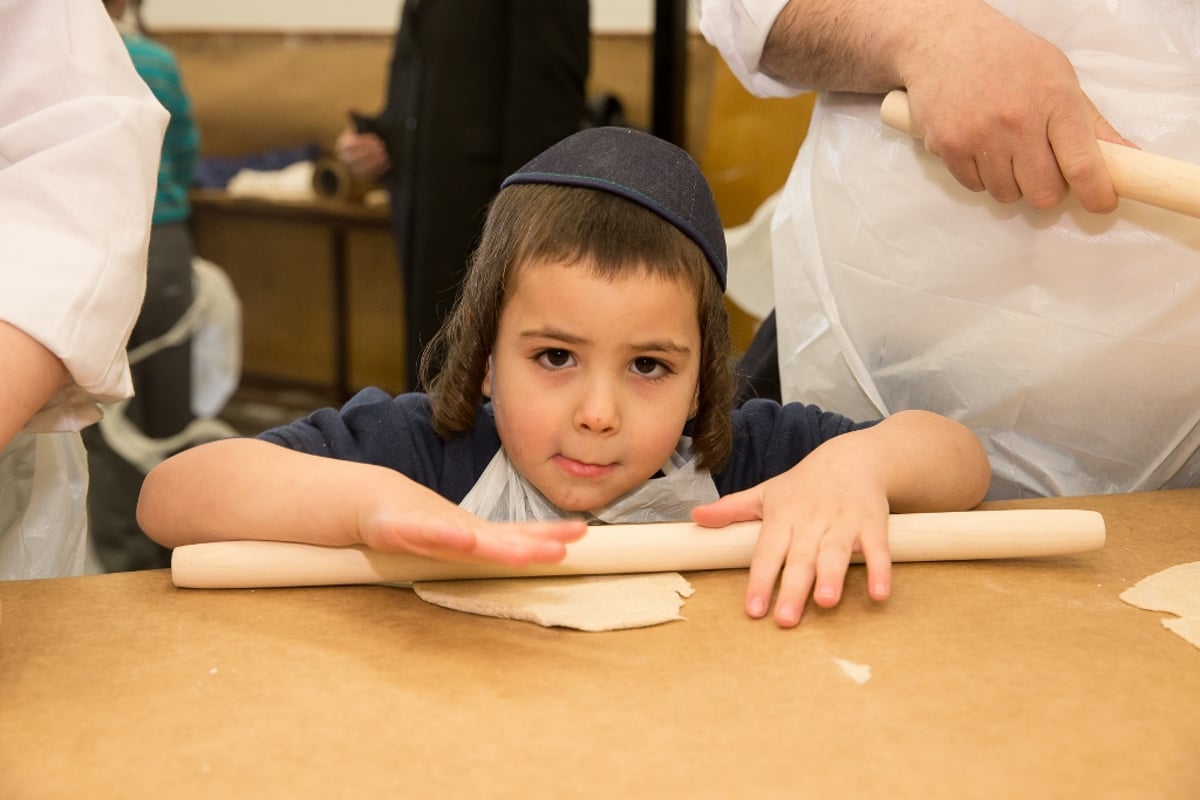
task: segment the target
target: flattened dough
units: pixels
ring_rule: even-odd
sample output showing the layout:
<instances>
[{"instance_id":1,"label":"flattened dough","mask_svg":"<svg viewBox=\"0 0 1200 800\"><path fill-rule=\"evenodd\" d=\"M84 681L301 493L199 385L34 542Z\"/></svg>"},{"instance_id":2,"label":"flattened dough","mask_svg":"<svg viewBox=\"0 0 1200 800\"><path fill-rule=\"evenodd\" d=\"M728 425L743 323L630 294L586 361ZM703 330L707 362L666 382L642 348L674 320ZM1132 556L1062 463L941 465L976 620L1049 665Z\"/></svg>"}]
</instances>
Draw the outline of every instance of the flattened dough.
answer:
<instances>
[{"instance_id":1,"label":"flattened dough","mask_svg":"<svg viewBox=\"0 0 1200 800\"><path fill-rule=\"evenodd\" d=\"M1176 565L1147 577L1122 593L1120 599L1132 605L1148 610L1169 612L1178 615L1178 619L1164 619L1161 624L1200 649L1200 561Z\"/></svg>"},{"instance_id":2,"label":"flattened dough","mask_svg":"<svg viewBox=\"0 0 1200 800\"><path fill-rule=\"evenodd\" d=\"M691 596L694 589L678 572L607 576L526 578L423 582L413 583L414 592L424 601L448 608L480 615L533 622L546 627L565 627L594 632L650 626L684 618L679 613L684 598Z\"/></svg>"}]
</instances>

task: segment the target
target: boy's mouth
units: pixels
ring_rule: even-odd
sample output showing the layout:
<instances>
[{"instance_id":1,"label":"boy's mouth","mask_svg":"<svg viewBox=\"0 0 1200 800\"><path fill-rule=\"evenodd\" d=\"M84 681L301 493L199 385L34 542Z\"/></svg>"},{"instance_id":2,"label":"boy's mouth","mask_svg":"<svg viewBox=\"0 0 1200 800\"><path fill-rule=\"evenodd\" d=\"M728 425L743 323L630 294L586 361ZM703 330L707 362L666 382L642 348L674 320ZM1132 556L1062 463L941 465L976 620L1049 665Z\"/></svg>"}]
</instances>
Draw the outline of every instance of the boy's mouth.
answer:
<instances>
[{"instance_id":1,"label":"boy's mouth","mask_svg":"<svg viewBox=\"0 0 1200 800\"><path fill-rule=\"evenodd\" d=\"M606 476L615 468L615 464L595 464L582 462L560 454L555 456L552 460L559 469L572 477L585 478L600 478Z\"/></svg>"}]
</instances>

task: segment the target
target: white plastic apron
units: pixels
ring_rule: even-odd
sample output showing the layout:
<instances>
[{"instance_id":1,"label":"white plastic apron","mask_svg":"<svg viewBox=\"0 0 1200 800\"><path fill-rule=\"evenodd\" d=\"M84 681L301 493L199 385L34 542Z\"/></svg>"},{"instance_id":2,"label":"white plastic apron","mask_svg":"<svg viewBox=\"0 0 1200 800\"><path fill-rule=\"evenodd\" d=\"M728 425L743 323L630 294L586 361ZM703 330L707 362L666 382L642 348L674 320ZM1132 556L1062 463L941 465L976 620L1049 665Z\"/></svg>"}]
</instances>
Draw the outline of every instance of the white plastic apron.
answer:
<instances>
[{"instance_id":1,"label":"white plastic apron","mask_svg":"<svg viewBox=\"0 0 1200 800\"><path fill-rule=\"evenodd\" d=\"M167 348L192 338L192 379L191 408L196 417L181 431L171 437L153 438L145 435L124 413L129 401L125 400L106 406L99 428L107 444L125 460L145 474L172 454L192 445L237 436L237 431L227 423L216 418L236 389L240 380L242 351L241 305L229 277L212 262L194 256L192 266L195 300L169 330L129 351L128 359L131 366Z\"/></svg>"},{"instance_id":2,"label":"white plastic apron","mask_svg":"<svg viewBox=\"0 0 1200 800\"><path fill-rule=\"evenodd\" d=\"M968 424L984 437L994 471L991 497L1102 493L1200 484L1200 221L1126 201L1115 215L1089 215L1071 198L1061 208L1043 213L1024 204L1004 205L962 188L921 145L880 126L877 97L823 96L772 223L774 278L784 399L811 402L861 420L908 408L934 409ZM1091 98L1119 131L1149 151L1200 163L1200 3L1163 0L1022 0L992 4L1066 51Z\"/></svg>"},{"instance_id":3,"label":"white plastic apron","mask_svg":"<svg viewBox=\"0 0 1200 800\"><path fill-rule=\"evenodd\" d=\"M502 446L459 506L485 519L510 522L570 518L585 518L591 523L630 523L684 521L690 519L690 512L696 505L716 501L719 496L710 472L696 470L689 437L681 437L679 445L662 469L662 476L649 480L614 501L606 507L589 513L565 512L552 504L515 469Z\"/></svg>"},{"instance_id":4,"label":"white plastic apron","mask_svg":"<svg viewBox=\"0 0 1200 800\"><path fill-rule=\"evenodd\" d=\"M86 500L88 481L86 454L78 432L37 433L19 432L6 448L0 452L0 580L46 578L83 574L86 556Z\"/></svg>"}]
</instances>

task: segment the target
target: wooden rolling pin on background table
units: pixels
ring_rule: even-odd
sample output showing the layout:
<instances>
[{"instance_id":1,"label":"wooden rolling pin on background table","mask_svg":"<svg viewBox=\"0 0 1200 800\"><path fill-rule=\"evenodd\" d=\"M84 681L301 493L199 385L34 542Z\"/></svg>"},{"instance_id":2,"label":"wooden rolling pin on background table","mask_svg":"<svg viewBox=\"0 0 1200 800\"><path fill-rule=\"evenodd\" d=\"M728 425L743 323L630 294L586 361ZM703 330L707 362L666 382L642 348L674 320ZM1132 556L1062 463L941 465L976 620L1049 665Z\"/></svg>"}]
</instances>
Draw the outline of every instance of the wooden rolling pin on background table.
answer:
<instances>
[{"instance_id":1,"label":"wooden rolling pin on background table","mask_svg":"<svg viewBox=\"0 0 1200 800\"><path fill-rule=\"evenodd\" d=\"M685 523L594 526L583 539L568 546L568 554L562 562L514 568L494 564L443 562L403 553L382 553L356 547L336 548L281 542L239 541L196 544L174 549L171 575L176 586L192 588L238 588L382 583L482 578L662 572L742 568L749 566L760 525L755 521L716 529ZM893 562L1011 558L1068 554L1102 547L1105 539L1104 518L1096 511L1071 509L1021 510L894 514L889 520L889 546Z\"/></svg>"},{"instance_id":2,"label":"wooden rolling pin on background table","mask_svg":"<svg viewBox=\"0 0 1200 800\"><path fill-rule=\"evenodd\" d=\"M1120 198L1133 200L1200 219L1200 165L1101 140L1099 145L1104 158L1116 193ZM886 95L881 106L881 118L887 126L916 138L921 138L913 125L906 91L896 90Z\"/></svg>"}]
</instances>

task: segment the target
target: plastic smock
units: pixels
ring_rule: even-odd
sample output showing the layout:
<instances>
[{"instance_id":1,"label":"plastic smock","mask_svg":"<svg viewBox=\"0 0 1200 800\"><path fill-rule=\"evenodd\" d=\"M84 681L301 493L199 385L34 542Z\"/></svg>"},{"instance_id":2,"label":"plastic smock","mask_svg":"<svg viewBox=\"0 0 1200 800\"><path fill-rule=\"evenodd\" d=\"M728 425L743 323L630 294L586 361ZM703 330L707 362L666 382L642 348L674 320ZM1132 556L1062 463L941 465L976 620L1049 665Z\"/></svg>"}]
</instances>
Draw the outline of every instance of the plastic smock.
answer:
<instances>
[{"instance_id":1,"label":"plastic smock","mask_svg":"<svg viewBox=\"0 0 1200 800\"><path fill-rule=\"evenodd\" d=\"M526 479L518 472L502 446L459 506L485 519L511 522L573 518L587 519L591 523L633 523L683 521L690 519L690 512L695 506L716 501L720 497L710 472L696 469L691 449L691 438L684 436L661 470L661 475L624 494L605 507L588 513L566 512L553 505Z\"/></svg>"},{"instance_id":2,"label":"plastic smock","mask_svg":"<svg viewBox=\"0 0 1200 800\"><path fill-rule=\"evenodd\" d=\"M963 188L921 144L882 127L877 96L828 94L819 98L805 143L780 198L771 229L783 400L815 403L860 420L908 408L932 409L964 422L983 437L993 468L992 497L1089 494L1200 485L1200 220L1126 201L1111 216L1086 213L1072 196L1055 210L1039 211L1023 203L1004 205ZM1165 0L1002 0L991 4L1064 50L1091 99L1118 131L1150 152L1200 163L1200 4ZM704 30L727 53L740 53L742 81L763 95L795 92L745 68L758 64L748 40L770 28L767 20L721 32Z\"/></svg>"},{"instance_id":3,"label":"plastic smock","mask_svg":"<svg viewBox=\"0 0 1200 800\"><path fill-rule=\"evenodd\" d=\"M241 304L230 279L217 265L198 257L192 257L193 303L169 330L129 351L129 363L135 364L169 347L191 339L191 411L197 416L182 431L164 438L147 437L126 415L127 399L106 407L98 425L106 443L128 463L134 466L144 475L175 452L198 444L238 435L234 428L217 417L235 391L240 380L242 347Z\"/></svg>"},{"instance_id":4,"label":"plastic smock","mask_svg":"<svg viewBox=\"0 0 1200 800\"><path fill-rule=\"evenodd\" d=\"M120 400L133 391L124 349L142 301L151 210L156 182L157 158L168 116L134 71L125 48L101 4L87 0L0 3L0 169L0 318L31 336L62 360L70 374L69 382L0 453L0 578L48 577L82 572L85 547L86 459L76 430L100 418L96 403ZM0 392L20 391L0 376Z\"/></svg>"}]
</instances>

